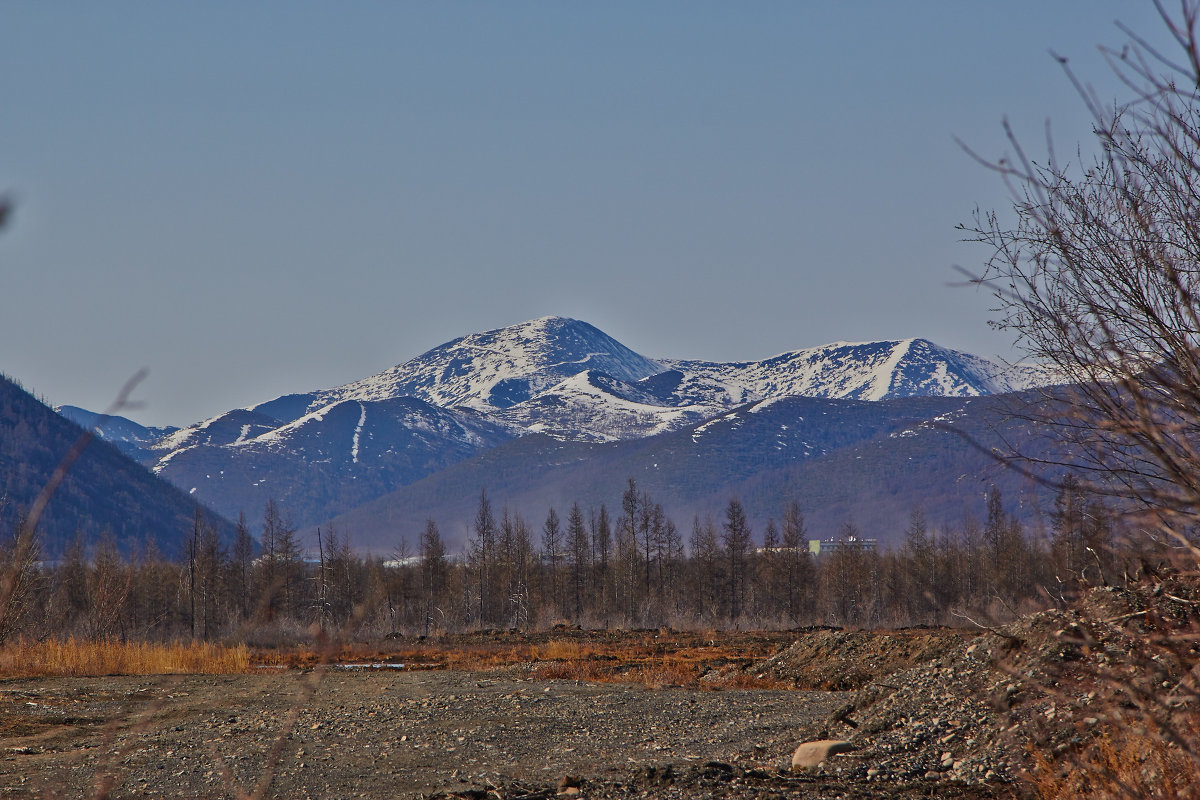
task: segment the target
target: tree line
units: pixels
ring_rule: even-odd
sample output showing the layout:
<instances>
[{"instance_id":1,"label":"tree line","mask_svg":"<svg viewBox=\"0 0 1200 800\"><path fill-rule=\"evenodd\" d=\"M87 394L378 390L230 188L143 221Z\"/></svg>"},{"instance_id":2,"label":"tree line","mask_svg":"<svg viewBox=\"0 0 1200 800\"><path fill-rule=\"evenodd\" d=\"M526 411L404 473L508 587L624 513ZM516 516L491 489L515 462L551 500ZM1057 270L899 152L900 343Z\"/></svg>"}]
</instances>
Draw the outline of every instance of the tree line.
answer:
<instances>
[{"instance_id":1,"label":"tree line","mask_svg":"<svg viewBox=\"0 0 1200 800\"><path fill-rule=\"evenodd\" d=\"M1120 517L1070 476L1061 483L1046 525L1029 526L1007 511L998 488L987 491L982 516L940 529L929 526L919 510L913 510L898 546L885 551L865 547L862 533L848 521L830 553L813 556L800 503L792 501L755 536L740 500L731 499L720 517L695 516L686 535L653 497L629 478L617 506L585 509L574 502L564 516L551 507L539 526L508 507L498 509L482 490L468 543L452 554L433 519L417 534L415 552L404 542L390 558L356 554L349 536L327 526L318 530L315 550L301 548L295 527L273 500L265 508L257 543L243 514L232 545L224 546L214 527L198 512L188 533L184 559L171 560L151 550L125 558L109 540L87 553L78 541L59 562L14 561L12 547L0 553L17 588L1 618L0 637L77 635L92 638L242 640L259 646L304 641L324 631L344 631L356 636L423 635L485 629L541 629L557 624L603 627L791 628L818 625L873 627L958 624L979 614L994 620L1069 600L1082 586L1121 581L1133 560L1147 554L1116 547Z\"/></svg>"}]
</instances>

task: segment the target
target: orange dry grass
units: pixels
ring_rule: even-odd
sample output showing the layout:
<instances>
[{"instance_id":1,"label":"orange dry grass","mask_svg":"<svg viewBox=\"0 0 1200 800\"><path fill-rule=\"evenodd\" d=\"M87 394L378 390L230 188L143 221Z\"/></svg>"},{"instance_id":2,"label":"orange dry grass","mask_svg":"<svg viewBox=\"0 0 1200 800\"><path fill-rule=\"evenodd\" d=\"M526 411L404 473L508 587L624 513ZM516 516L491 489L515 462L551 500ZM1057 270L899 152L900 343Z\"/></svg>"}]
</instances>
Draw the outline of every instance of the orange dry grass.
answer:
<instances>
[{"instance_id":1,"label":"orange dry grass","mask_svg":"<svg viewBox=\"0 0 1200 800\"><path fill-rule=\"evenodd\" d=\"M535 645L530 648L530 652L534 660L576 660L592 656L598 651L594 645L585 645L578 642L567 640L552 640L542 645Z\"/></svg>"},{"instance_id":2,"label":"orange dry grass","mask_svg":"<svg viewBox=\"0 0 1200 800\"><path fill-rule=\"evenodd\" d=\"M247 672L250 668L250 651L243 645L231 647L216 644L195 642L167 644L77 640L72 637L65 641L53 640L42 642L19 641L0 647L0 674L9 677L24 677L58 675L68 676L174 674L184 673L203 674L224 674Z\"/></svg>"},{"instance_id":3,"label":"orange dry grass","mask_svg":"<svg viewBox=\"0 0 1200 800\"><path fill-rule=\"evenodd\" d=\"M769 677L743 673L739 668L774 652L785 638L767 639L679 633L631 632L612 636L600 633L589 636L548 638L456 636L398 642L398 647L384 649L356 644L346 644L323 650L305 648L256 651L253 657L255 664L291 667L311 667L323 662L336 663L372 662L403 663L410 669L441 669L481 671L530 666L533 678L640 684L651 687L677 686L704 689L745 688L794 688ZM721 665L721 675L699 680L714 664Z\"/></svg>"},{"instance_id":4,"label":"orange dry grass","mask_svg":"<svg viewBox=\"0 0 1200 800\"><path fill-rule=\"evenodd\" d=\"M1136 731L1127 730L1106 733L1093 740L1074 758L1067 762L1056 762L1039 752L1034 754L1033 784L1040 800L1112 800L1116 798L1160 798L1164 800L1195 800L1200 797L1200 786L1196 782L1195 762L1178 747L1168 744L1164 737L1153 731Z\"/></svg>"},{"instance_id":5,"label":"orange dry grass","mask_svg":"<svg viewBox=\"0 0 1200 800\"><path fill-rule=\"evenodd\" d=\"M650 652L634 647L599 648L592 646L585 647L569 642L552 642L543 648L534 648L535 661L544 660L534 666L534 676L543 679L566 679L639 684L652 688L678 687L715 690L730 688L774 689L792 687L765 676L759 677L732 667L715 678L701 679L707 670L705 665L713 656L706 648L699 650L687 648L665 653Z\"/></svg>"},{"instance_id":6,"label":"orange dry grass","mask_svg":"<svg viewBox=\"0 0 1200 800\"><path fill-rule=\"evenodd\" d=\"M675 657L666 657L661 659L650 659L640 665L627 676L626 680L631 679L635 682L651 688L680 687L697 687L700 673L696 664L685 658Z\"/></svg>"}]
</instances>

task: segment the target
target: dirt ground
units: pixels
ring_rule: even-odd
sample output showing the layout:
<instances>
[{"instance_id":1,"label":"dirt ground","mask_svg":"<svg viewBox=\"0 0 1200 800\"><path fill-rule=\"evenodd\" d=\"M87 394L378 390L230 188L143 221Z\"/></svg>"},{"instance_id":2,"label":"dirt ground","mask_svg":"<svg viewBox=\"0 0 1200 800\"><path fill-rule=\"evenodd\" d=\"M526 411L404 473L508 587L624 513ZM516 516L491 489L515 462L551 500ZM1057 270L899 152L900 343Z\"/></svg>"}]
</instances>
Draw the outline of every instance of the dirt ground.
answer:
<instances>
[{"instance_id":1,"label":"dirt ground","mask_svg":"<svg viewBox=\"0 0 1200 800\"><path fill-rule=\"evenodd\" d=\"M374 670L320 674L281 670L243 676L61 678L11 681L0 684L3 753L0 757L0 793L7 797L79 797L107 793L111 797L235 797L269 778L271 797L405 797L513 781L556 786L569 775L619 779L640 765L702 765L710 761L769 765L786 760L796 744L795 729L827 715L841 702L837 693L782 691L690 691L562 681L533 681L456 671L394 672ZM278 764L272 769L272 748L278 746Z\"/></svg>"},{"instance_id":2,"label":"dirt ground","mask_svg":"<svg viewBox=\"0 0 1200 800\"><path fill-rule=\"evenodd\" d=\"M1178 714L1200 703L1189 682L1195 666L1200 586L1152 581L1125 589L1098 587L1072 608L1050 610L986 631L919 630L866 632L814 629L775 633L592 632L568 629L530 636L497 631L454 637L360 643L337 651L338 667L317 667L311 650L264 653L254 673L229 676L51 677L0 679L0 797L347 798L425 798L429 800L667 799L728 800L919 798L974 800L1028 796L1036 780L1055 780L1092 759L1130 699L1166 697L1161 714ZM798 743L821 738L845 739L855 750L801 774L787 768ZM376 663L405 660L406 669L346 668L356 658ZM1170 780L1188 782L1192 773L1166 772ZM1160 630L1171 647L1153 645Z\"/></svg>"},{"instance_id":3,"label":"dirt ground","mask_svg":"<svg viewBox=\"0 0 1200 800\"><path fill-rule=\"evenodd\" d=\"M735 634L724 638L671 632L590 633L570 630L532 638L497 632L451 642L387 643L352 654L394 663L400 655L431 670L299 668L294 658L282 658L289 668L264 668L247 675L12 679L0 681L0 797L459 798L509 800L560 797L607 798L729 798L1008 797L1005 787L922 780L924 767L886 785L866 780L852 763L832 774L796 775L787 767L798 743L839 725L854 691L936 655L961 650L962 636L946 630L865 634L815 630L778 634ZM604 682L556 677L582 663L603 666ZM621 683L610 680L649 674L683 676L686 685ZM465 659L492 664L490 669L465 669ZM666 672L643 669L651 664L687 667Z\"/></svg>"}]
</instances>

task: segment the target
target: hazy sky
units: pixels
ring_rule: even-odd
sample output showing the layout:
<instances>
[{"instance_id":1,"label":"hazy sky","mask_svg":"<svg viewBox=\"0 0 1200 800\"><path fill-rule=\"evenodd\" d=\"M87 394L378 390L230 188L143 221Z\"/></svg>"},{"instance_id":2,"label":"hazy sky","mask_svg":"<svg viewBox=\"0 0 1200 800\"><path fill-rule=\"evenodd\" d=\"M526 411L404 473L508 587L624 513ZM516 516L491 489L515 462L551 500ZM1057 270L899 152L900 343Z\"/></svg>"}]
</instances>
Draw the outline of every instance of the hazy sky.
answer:
<instances>
[{"instance_id":1,"label":"hazy sky","mask_svg":"<svg viewBox=\"0 0 1200 800\"><path fill-rule=\"evenodd\" d=\"M1106 97L1117 93L1096 46L1122 42L1115 19L1160 40L1161 28L1148 1L933 2L253 3L226 3L4 3L0 8L0 187L19 202L11 225L0 238L0 369L50 401L103 409L129 375L148 367L132 417L148 424L185 424L240 406L365 377L460 335L553 313L587 320L646 356L745 361L831 341L921 336L982 355L1012 355L1009 337L988 330L986 294L951 286L954 264L977 268L985 252L958 242L955 223L969 221L973 208L1004 205L1003 185L956 147L955 135L992 157L1006 150L999 125L1006 114L1037 153L1049 118L1060 150L1089 135L1088 119L1048 50L1060 51Z\"/></svg>"}]
</instances>

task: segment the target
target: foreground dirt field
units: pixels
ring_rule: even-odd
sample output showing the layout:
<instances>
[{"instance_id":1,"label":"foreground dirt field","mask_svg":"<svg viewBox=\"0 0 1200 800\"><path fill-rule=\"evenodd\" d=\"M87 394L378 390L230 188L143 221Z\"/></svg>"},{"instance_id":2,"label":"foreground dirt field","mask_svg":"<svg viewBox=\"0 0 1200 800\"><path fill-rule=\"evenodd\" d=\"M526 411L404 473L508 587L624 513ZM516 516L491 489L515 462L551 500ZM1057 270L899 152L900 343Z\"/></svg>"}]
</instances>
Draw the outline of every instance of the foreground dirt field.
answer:
<instances>
[{"instance_id":1,"label":"foreground dirt field","mask_svg":"<svg viewBox=\"0 0 1200 800\"><path fill-rule=\"evenodd\" d=\"M639 765L702 765L708 761L770 763L785 760L796 744L794 730L827 715L840 702L838 693L783 691L689 691L555 681L539 682L454 671L391 673L377 670L318 674L292 671L244 676L13 680L0 685L4 752L0 767L0 790L8 797L88 796L111 786L111 797L217 797L251 791L269 773L273 743L280 747L268 797L404 797L514 780L555 786L566 775L621 778Z\"/></svg>"},{"instance_id":2,"label":"foreground dirt field","mask_svg":"<svg viewBox=\"0 0 1200 800\"><path fill-rule=\"evenodd\" d=\"M56 797L493 798L762 797L1004 797L1005 787L923 781L924 767L886 786L840 774L794 775L786 768L796 744L824 733L843 735L846 704L882 676L961 647L961 636L951 630L856 634L819 631L797 634L734 634L720 643L699 635L640 632L617 634L567 631L551 636L478 635L438 646L421 642L350 654L439 668L422 670L302 668L304 660L280 658L290 666L231 676L47 677L0 680L0 798ZM458 664L491 662L491 669L464 669Z\"/></svg>"},{"instance_id":3,"label":"foreground dirt field","mask_svg":"<svg viewBox=\"0 0 1200 800\"><path fill-rule=\"evenodd\" d=\"M1195 673L1200 589L1193 578L1156 578L1125 587L1101 587L1084 594L1072 608L1051 609L988 630L847 631L819 628L767 634L557 630L534 635L495 631L431 639L388 639L326 649L338 664L313 668L317 654L302 650L262 652L252 673L214 676L37 677L32 663L0 684L0 797L395 798L506 800L668 798L809 799L1088 797L1115 785L1138 787L1130 796L1188 796L1195 784ZM796 745L814 739L843 739L854 749L801 774L786 768ZM1179 741L1149 734L1166 720L1175 726ZM375 667L345 669L361 658ZM404 670L383 667L404 660Z\"/></svg>"}]
</instances>

